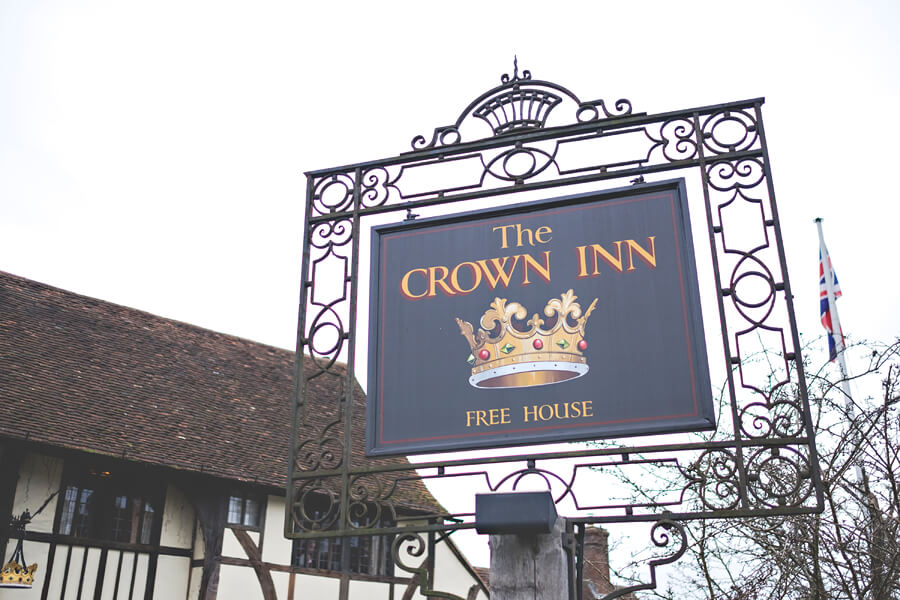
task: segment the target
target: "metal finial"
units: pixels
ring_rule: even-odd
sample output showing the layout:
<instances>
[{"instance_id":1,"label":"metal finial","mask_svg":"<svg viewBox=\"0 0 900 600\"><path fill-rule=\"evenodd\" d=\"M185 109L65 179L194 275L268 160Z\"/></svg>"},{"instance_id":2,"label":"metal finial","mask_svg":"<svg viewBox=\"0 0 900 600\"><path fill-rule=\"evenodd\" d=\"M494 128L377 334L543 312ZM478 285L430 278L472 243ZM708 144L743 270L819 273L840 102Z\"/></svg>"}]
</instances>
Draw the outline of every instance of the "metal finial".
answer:
<instances>
[{"instance_id":1,"label":"metal finial","mask_svg":"<svg viewBox=\"0 0 900 600\"><path fill-rule=\"evenodd\" d=\"M531 74L529 70L523 70L521 76L519 75L518 68L517 55L514 55L514 68L513 73L511 78L509 74L504 73L501 77L501 83L506 84L512 81L514 82L520 80L531 80Z\"/></svg>"}]
</instances>

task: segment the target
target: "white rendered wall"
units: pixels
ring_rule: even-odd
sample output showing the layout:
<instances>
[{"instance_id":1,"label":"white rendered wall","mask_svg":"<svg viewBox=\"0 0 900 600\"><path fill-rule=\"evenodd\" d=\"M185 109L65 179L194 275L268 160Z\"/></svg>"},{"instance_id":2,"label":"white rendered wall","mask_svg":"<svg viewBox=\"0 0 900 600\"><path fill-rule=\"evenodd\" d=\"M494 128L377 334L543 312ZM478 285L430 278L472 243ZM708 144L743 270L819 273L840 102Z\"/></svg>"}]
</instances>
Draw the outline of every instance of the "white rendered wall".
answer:
<instances>
[{"instance_id":1,"label":"white rendered wall","mask_svg":"<svg viewBox=\"0 0 900 600\"><path fill-rule=\"evenodd\" d=\"M283 536L285 501L284 496L270 495L267 500L262 553L262 560L268 564L289 566L292 554L292 541ZM477 580L444 541L436 546L436 557L435 590L450 592L465 598L471 586L477 584ZM339 578L295 573L294 600L299 600L335 597L339 589ZM351 579L350 596L352 600L389 600L391 584ZM290 600L287 595L290 576L286 573L273 571L272 576L279 600ZM407 584L394 584L394 598L401 598L406 590ZM230 539L240 549L232 533L226 529L226 540ZM409 573L396 568L396 576L409 577ZM476 598L486 600L487 596L481 590ZM411 560L417 567L422 558ZM415 598L426 598L417 591ZM241 549L241 554L232 556L245 558Z\"/></svg>"},{"instance_id":2,"label":"white rendered wall","mask_svg":"<svg viewBox=\"0 0 900 600\"><path fill-rule=\"evenodd\" d=\"M56 548L48 590L48 598L76 598L80 581L82 598L94 598L96 578L101 554L101 549L59 544ZM20 467L14 499L13 514L17 515L27 509L34 513L53 493L60 491L64 459L27 452ZM100 592L101 600L112 600L117 572L119 581L118 598L127 597L131 591L132 600L143 600L150 556L127 551L110 550L107 554L106 571ZM190 549L194 522L193 509L185 497L174 486L168 486L162 517L161 545ZM160 555L158 564L155 597L162 599L175 598L179 600L186 597L190 562L187 557L175 557ZM0 600L24 600L41 597L49 567L49 543L26 541L23 548L27 564L38 563L35 585L31 590L11 589L0 589ZM53 523L59 498L58 493L27 527L30 532L53 533ZM134 573L134 590L129 590Z\"/></svg>"},{"instance_id":3,"label":"white rendered wall","mask_svg":"<svg viewBox=\"0 0 900 600\"><path fill-rule=\"evenodd\" d=\"M235 535L234 530L226 526L223 537L222 556L232 558L245 559L249 558ZM246 532L254 543L258 548L260 537L260 532L248 531ZM282 563L287 562L282 560Z\"/></svg>"},{"instance_id":4,"label":"white rendered wall","mask_svg":"<svg viewBox=\"0 0 900 600\"><path fill-rule=\"evenodd\" d=\"M13 516L18 516L27 509L33 514L37 511L50 495L58 491L60 487L63 467L63 459L27 452L20 467L12 513ZM59 497L58 493L47 505L40 514L33 516L31 524L27 527L29 531L50 533L53 529L53 522ZM26 552L26 558L30 559Z\"/></svg>"},{"instance_id":5,"label":"white rendered wall","mask_svg":"<svg viewBox=\"0 0 900 600\"><path fill-rule=\"evenodd\" d=\"M389 600L390 596L390 584L369 581L351 580L349 590L349 597L353 600ZM395 592L395 598L402 598L405 587L404 585L398 596Z\"/></svg>"},{"instance_id":6,"label":"white rendered wall","mask_svg":"<svg viewBox=\"0 0 900 600\"><path fill-rule=\"evenodd\" d=\"M337 598L340 590L340 580L335 577L325 577L310 575L303 575L299 573L295 575L294 600L321 599L323 600ZM387 595L381 597L382 600L387 600ZM287 598L278 600L289 600Z\"/></svg>"},{"instance_id":7,"label":"white rendered wall","mask_svg":"<svg viewBox=\"0 0 900 600\"><path fill-rule=\"evenodd\" d=\"M160 545L187 549L191 547L194 524L194 509L184 494L173 485L168 485L166 490L165 505L164 503Z\"/></svg>"},{"instance_id":8,"label":"white rendered wall","mask_svg":"<svg viewBox=\"0 0 900 600\"><path fill-rule=\"evenodd\" d=\"M52 494L59 490L63 468L63 459L30 453L22 461L12 514L19 514L26 509L34 511ZM161 545L190 549L193 537L193 557L202 560L204 553L203 536L190 503L176 487L168 485L162 516ZM189 558L160 555L156 573L154 599L159 600L198 598L202 575L201 567L191 568ZM266 502L262 553L263 561L275 565L290 566L292 542L283 536L285 500L282 496L270 495ZM437 544L435 591L448 591L464 598L476 580L445 544ZM263 600L257 573L250 567L222 565L219 578L218 600ZM35 587L31 590L0 590L0 600L40 599L47 567L49 543L26 542L24 549L28 563L38 562ZM293 600L336 598L340 585L339 578L296 573ZM82 597L92 597L100 550L74 547L70 561L70 575L79 574L82 561L87 559ZM389 600L391 586L385 583L351 580L351 600ZM130 554L123 555L122 581L130 581L132 567L136 570L134 600L142 599L147 573L147 556L139 556L135 567ZM67 547L61 545L57 547L49 598L60 598ZM51 532L58 498L54 498L29 527L30 531ZM248 559L232 529L226 527L223 537L223 557ZM272 570L272 577L279 600L288 600L290 574ZM111 598L115 578L104 577L102 599ZM118 551L109 551L107 572L114 572L118 559ZM66 584L65 598L76 597L77 585ZM401 598L406 588L406 584L393 586L395 598ZM259 544L260 532L247 531L254 543ZM398 568L397 576L409 576ZM482 591L477 598L486 598ZM418 592L415 598L424 598Z\"/></svg>"},{"instance_id":9,"label":"white rendered wall","mask_svg":"<svg viewBox=\"0 0 900 600\"><path fill-rule=\"evenodd\" d=\"M147 554L141 554L129 551L108 550L104 575L101 590L101 600L116 600L127 599L131 593L132 600L143 600L147 582L149 558ZM66 586L66 599L77 599L78 577L78 571L73 572L70 564L69 579ZM99 553L98 549L93 548L88 551L88 567L92 569L91 584L96 580L96 570L95 565L99 563ZM81 598L88 598L94 596L88 596L83 590ZM134 575L134 587L132 593L132 575ZM171 575L176 578L178 574L173 571Z\"/></svg>"},{"instance_id":10,"label":"white rendered wall","mask_svg":"<svg viewBox=\"0 0 900 600\"><path fill-rule=\"evenodd\" d=\"M148 576L148 572L150 557L146 554L138 554L134 569L136 573L135 578L135 584L132 593L132 600L144 600L145 597L146 583Z\"/></svg>"},{"instance_id":11,"label":"white rendered wall","mask_svg":"<svg viewBox=\"0 0 900 600\"><path fill-rule=\"evenodd\" d=\"M198 598L200 594L200 588L202 581L202 567L193 567L190 572L190 580L187 597L188 600L194 600Z\"/></svg>"},{"instance_id":12,"label":"white rendered wall","mask_svg":"<svg viewBox=\"0 0 900 600\"><path fill-rule=\"evenodd\" d=\"M19 469L12 510L12 516L20 516L26 509L33 513L38 510L51 494L58 491L61 484L63 463L62 459L28 452L24 457ZM0 600L17 600L40 599L48 567L49 543L25 541L23 545L26 567L37 562L38 568L35 574L35 583L32 589L0 589ZM40 514L34 516L28 527L29 531L48 533L52 532L58 494L47 505ZM0 562L5 563L14 549L17 540L10 539L7 548L7 556L0 558Z\"/></svg>"},{"instance_id":13,"label":"white rendered wall","mask_svg":"<svg viewBox=\"0 0 900 600\"><path fill-rule=\"evenodd\" d=\"M243 550L233 532L230 528L226 527L223 535L222 552L223 557L246 559L248 558L246 554Z\"/></svg>"},{"instance_id":14,"label":"white rendered wall","mask_svg":"<svg viewBox=\"0 0 900 600\"><path fill-rule=\"evenodd\" d=\"M180 600L186 597L188 590L188 583L190 572L190 559L186 557L159 555L154 586L154 600Z\"/></svg>"},{"instance_id":15,"label":"white rendered wall","mask_svg":"<svg viewBox=\"0 0 900 600\"><path fill-rule=\"evenodd\" d=\"M246 567L230 565L220 565L217 600L264 600L260 584L255 572L251 567ZM307 596L311 599L316 598L327 599L323 596Z\"/></svg>"},{"instance_id":16,"label":"white rendered wall","mask_svg":"<svg viewBox=\"0 0 900 600\"><path fill-rule=\"evenodd\" d=\"M267 497L262 558L264 562L281 565L290 565L292 549L292 541L284 537L284 519L285 501L283 496L271 495Z\"/></svg>"},{"instance_id":17,"label":"white rendered wall","mask_svg":"<svg viewBox=\"0 0 900 600\"><path fill-rule=\"evenodd\" d=\"M451 543L449 538L435 546L435 562L434 591L448 592L466 598L470 587L478 582L474 575L466 568L464 564L454 553L449 545ZM482 589L476 598L483 599L487 598Z\"/></svg>"},{"instance_id":18,"label":"white rendered wall","mask_svg":"<svg viewBox=\"0 0 900 600\"><path fill-rule=\"evenodd\" d=\"M290 573L278 571L272 571L271 575L276 593L276 597L280 600L288 600L288 595L290 580ZM295 598L302 598L302 596L298 596L295 589Z\"/></svg>"},{"instance_id":19,"label":"white rendered wall","mask_svg":"<svg viewBox=\"0 0 900 600\"><path fill-rule=\"evenodd\" d=\"M205 555L205 538L202 529L198 521L195 528L195 535L193 551L193 559L203 559Z\"/></svg>"}]
</instances>

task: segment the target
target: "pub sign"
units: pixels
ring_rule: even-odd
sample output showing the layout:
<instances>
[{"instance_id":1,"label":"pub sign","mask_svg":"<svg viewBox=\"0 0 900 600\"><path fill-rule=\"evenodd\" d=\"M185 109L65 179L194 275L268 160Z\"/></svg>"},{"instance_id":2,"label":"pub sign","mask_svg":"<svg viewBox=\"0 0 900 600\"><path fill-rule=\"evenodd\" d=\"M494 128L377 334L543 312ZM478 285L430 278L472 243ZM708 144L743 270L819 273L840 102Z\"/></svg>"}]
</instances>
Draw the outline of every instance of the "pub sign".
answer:
<instances>
[{"instance_id":1,"label":"pub sign","mask_svg":"<svg viewBox=\"0 0 900 600\"><path fill-rule=\"evenodd\" d=\"M678 180L562 197L506 207L373 228L372 243L367 420L367 455L390 455L618 437L709 429L715 424L684 180Z\"/></svg>"}]
</instances>

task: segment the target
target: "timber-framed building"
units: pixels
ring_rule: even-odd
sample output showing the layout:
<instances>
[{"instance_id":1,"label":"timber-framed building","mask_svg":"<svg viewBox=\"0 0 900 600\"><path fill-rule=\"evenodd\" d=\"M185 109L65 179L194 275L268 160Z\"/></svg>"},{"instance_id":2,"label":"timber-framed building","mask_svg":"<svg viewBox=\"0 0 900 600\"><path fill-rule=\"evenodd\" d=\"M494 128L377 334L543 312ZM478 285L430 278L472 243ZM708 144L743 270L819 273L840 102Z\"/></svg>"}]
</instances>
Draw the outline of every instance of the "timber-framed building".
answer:
<instances>
[{"instance_id":1,"label":"timber-framed building","mask_svg":"<svg viewBox=\"0 0 900 600\"><path fill-rule=\"evenodd\" d=\"M418 582L392 564L389 539L370 537L289 541L283 537L284 496L294 362L292 352L174 321L0 272L0 528L0 548L5 563L17 541L5 524L27 510L33 515L25 530L22 547L27 562L39 564L31 589L0 589L0 598L126 600L157 599L230 599L291 600L337 597L340 586L349 587L350 599L402 600L421 597ZM448 537L432 536L428 562L436 588L475 600L487 598L487 586ZM406 519L441 511L439 505L420 481L399 483L395 504ZM337 393L338 378L322 379L314 386L315 398ZM352 451L362 453L363 423L358 423L360 445ZM310 411L327 421L327 401L321 411Z\"/></svg>"}]
</instances>

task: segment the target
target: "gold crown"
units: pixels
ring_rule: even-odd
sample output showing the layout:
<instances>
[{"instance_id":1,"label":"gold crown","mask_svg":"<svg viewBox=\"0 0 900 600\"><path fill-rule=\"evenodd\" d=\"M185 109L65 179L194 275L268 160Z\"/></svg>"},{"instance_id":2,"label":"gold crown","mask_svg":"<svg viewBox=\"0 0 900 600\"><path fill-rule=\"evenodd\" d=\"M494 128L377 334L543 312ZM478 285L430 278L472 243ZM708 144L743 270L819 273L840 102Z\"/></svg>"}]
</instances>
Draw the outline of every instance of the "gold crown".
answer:
<instances>
[{"instance_id":1,"label":"gold crown","mask_svg":"<svg viewBox=\"0 0 900 600\"><path fill-rule=\"evenodd\" d=\"M546 321L536 313L526 322L527 311L521 304L496 297L480 320L480 328L476 333L471 323L455 318L461 332L469 343L471 351L467 361L472 366L471 385L480 388L501 388L524 387L552 384L579 377L588 372L588 365L582 353L588 347L584 337L586 321L597 304L597 298L583 313L571 288L559 298L550 299L543 311ZM525 327L515 324L524 322Z\"/></svg>"},{"instance_id":2,"label":"gold crown","mask_svg":"<svg viewBox=\"0 0 900 600\"><path fill-rule=\"evenodd\" d=\"M0 588L31 588L34 581L34 574L38 566L36 563L26 568L14 560L10 560L0 571Z\"/></svg>"}]
</instances>

